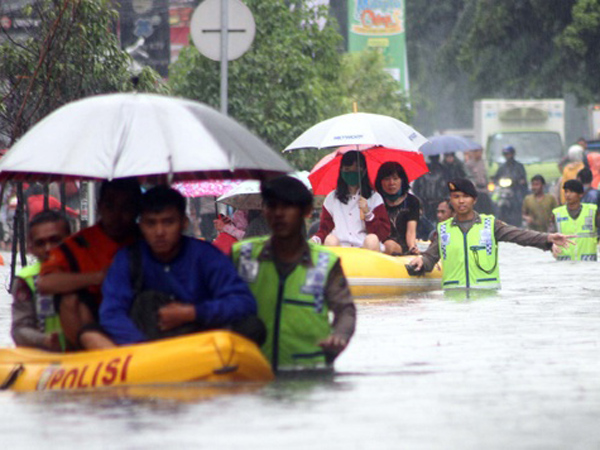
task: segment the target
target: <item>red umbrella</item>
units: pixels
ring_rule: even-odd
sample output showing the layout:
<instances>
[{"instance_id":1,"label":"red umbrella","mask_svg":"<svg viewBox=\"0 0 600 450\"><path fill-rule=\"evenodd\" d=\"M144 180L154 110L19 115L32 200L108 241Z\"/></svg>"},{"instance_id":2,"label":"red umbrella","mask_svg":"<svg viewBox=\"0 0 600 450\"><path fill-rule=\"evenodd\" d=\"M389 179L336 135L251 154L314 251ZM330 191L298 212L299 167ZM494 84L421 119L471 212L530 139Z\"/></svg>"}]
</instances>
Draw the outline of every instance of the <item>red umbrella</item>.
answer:
<instances>
[{"instance_id":1,"label":"red umbrella","mask_svg":"<svg viewBox=\"0 0 600 450\"><path fill-rule=\"evenodd\" d=\"M367 164L369 179L374 186L377 173L381 165L386 162L391 161L397 162L402 165L410 182L424 174L429 172L422 153L415 151L409 151L392 149L384 147L377 147L359 146L359 149L365 157ZM344 153L352 150L356 150L356 146L345 146L327 155L316 164L309 175L309 179L313 187L313 193L316 195L326 195L336 188L341 160Z\"/></svg>"}]
</instances>

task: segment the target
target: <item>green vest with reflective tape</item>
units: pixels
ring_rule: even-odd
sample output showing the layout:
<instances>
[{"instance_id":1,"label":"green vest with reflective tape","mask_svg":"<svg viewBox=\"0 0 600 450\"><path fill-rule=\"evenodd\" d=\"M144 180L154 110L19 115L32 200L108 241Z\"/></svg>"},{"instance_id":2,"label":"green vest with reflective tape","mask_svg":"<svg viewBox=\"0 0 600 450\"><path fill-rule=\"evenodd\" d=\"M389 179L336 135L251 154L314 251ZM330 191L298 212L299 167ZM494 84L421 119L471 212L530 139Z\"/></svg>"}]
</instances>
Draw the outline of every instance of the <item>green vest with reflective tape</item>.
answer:
<instances>
[{"instance_id":1,"label":"green vest with reflective tape","mask_svg":"<svg viewBox=\"0 0 600 450\"><path fill-rule=\"evenodd\" d=\"M247 282L257 301L259 318L266 324L267 338L261 349L271 363L273 370L314 369L325 368L327 364L324 352L318 343L329 336L331 332L325 295L325 288L330 271L338 259L333 253L321 246L309 242L312 268L299 263L285 279L280 277L272 260L257 260L269 237L262 236L237 243L233 246L233 260L241 277Z\"/></svg>"},{"instance_id":2,"label":"green vest with reflective tape","mask_svg":"<svg viewBox=\"0 0 600 450\"><path fill-rule=\"evenodd\" d=\"M481 214L479 223L475 223L465 235L458 225L453 225L453 218L447 220L438 224L437 228L438 234L438 241L440 258L442 262L442 285L445 289L452 288L481 288L494 289L500 287L500 282L498 262L498 249L494 231L495 220L494 216Z\"/></svg>"},{"instance_id":3,"label":"green vest with reflective tape","mask_svg":"<svg viewBox=\"0 0 600 450\"><path fill-rule=\"evenodd\" d=\"M50 334L55 332L59 334L60 345L64 352L66 345L65 337L62 329L59 316L55 310L53 296L43 296L38 293L35 284L36 279L39 275L41 268L41 264L38 260L36 263L21 269L17 276L25 281L32 293L32 299L34 303L38 325L38 329L46 334Z\"/></svg>"},{"instance_id":4,"label":"green vest with reflective tape","mask_svg":"<svg viewBox=\"0 0 600 450\"><path fill-rule=\"evenodd\" d=\"M586 203L582 203L580 215L575 219L571 218L566 205L561 206L553 209L557 231L566 235L574 235L575 245L571 245L561 250L557 257L558 260L587 261L597 261L597 230L595 220L597 209L596 205Z\"/></svg>"}]
</instances>

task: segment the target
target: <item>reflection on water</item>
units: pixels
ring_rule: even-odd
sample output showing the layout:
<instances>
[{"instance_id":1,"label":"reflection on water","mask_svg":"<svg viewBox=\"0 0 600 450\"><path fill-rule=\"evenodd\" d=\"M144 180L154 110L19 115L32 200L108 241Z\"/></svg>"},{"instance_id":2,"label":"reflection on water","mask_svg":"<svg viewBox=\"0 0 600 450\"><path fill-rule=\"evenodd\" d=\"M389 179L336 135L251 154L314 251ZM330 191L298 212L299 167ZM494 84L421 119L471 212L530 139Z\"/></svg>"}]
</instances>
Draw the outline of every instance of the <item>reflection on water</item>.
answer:
<instances>
[{"instance_id":1,"label":"reflection on water","mask_svg":"<svg viewBox=\"0 0 600 450\"><path fill-rule=\"evenodd\" d=\"M0 435L5 448L84 448L139 449L151 447L216 448L291 448L530 449L600 449L600 290L598 264L557 263L540 251L501 244L502 290L475 298L440 291L394 299L372 299L359 302L358 332L346 353L339 358L336 374L305 377L286 377L269 384L207 386L198 384L170 387L142 387L104 390L91 393L0 393ZM3 295L0 304L0 344L9 344L9 296Z\"/></svg>"}]
</instances>

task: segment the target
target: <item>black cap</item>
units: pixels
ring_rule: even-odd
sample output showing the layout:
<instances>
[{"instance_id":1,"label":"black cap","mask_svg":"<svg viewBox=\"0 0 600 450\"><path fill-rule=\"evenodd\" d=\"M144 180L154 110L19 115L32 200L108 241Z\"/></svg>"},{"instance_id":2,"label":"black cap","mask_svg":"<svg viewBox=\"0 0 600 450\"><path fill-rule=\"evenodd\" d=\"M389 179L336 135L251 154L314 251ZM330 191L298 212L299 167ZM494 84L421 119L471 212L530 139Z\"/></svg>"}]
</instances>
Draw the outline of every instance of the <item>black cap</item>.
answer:
<instances>
[{"instance_id":1,"label":"black cap","mask_svg":"<svg viewBox=\"0 0 600 450\"><path fill-rule=\"evenodd\" d=\"M584 192L583 184L580 181L572 179L565 182L563 186L563 190L569 190L576 193L581 194L585 193Z\"/></svg>"},{"instance_id":2,"label":"black cap","mask_svg":"<svg viewBox=\"0 0 600 450\"><path fill-rule=\"evenodd\" d=\"M448 183L448 188L450 192L461 192L474 198L477 198L477 191L474 185L470 180L466 179L454 179Z\"/></svg>"},{"instance_id":3,"label":"black cap","mask_svg":"<svg viewBox=\"0 0 600 450\"><path fill-rule=\"evenodd\" d=\"M261 194L264 202L267 203L271 201L279 201L298 206L302 208L312 205L313 198L311 193L302 181L290 176L282 176L261 183Z\"/></svg>"}]
</instances>

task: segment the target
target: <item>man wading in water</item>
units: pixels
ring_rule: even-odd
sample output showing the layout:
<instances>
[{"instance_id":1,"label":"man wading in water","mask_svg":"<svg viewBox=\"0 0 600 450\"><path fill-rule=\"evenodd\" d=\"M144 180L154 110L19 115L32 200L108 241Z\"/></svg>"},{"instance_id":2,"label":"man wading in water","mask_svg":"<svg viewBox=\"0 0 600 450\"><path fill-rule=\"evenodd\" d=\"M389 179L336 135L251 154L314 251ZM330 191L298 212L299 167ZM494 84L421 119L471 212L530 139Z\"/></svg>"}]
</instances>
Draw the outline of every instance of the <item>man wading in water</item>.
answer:
<instances>
[{"instance_id":1,"label":"man wading in water","mask_svg":"<svg viewBox=\"0 0 600 450\"><path fill-rule=\"evenodd\" d=\"M477 192L472 182L465 179L456 179L448 183L451 204L456 216L437 224L437 236L433 238L429 247L422 255L413 259L409 264L416 275L431 271L436 263L441 259L443 263L442 280L442 288L472 288L495 289L500 288L500 280L498 262L498 241L511 242L519 245L536 247L543 250L550 250L557 247L565 247L573 242L569 240L570 236L557 233L550 234L521 229L504 223L491 215L479 214L473 209L477 199Z\"/></svg>"}]
</instances>

